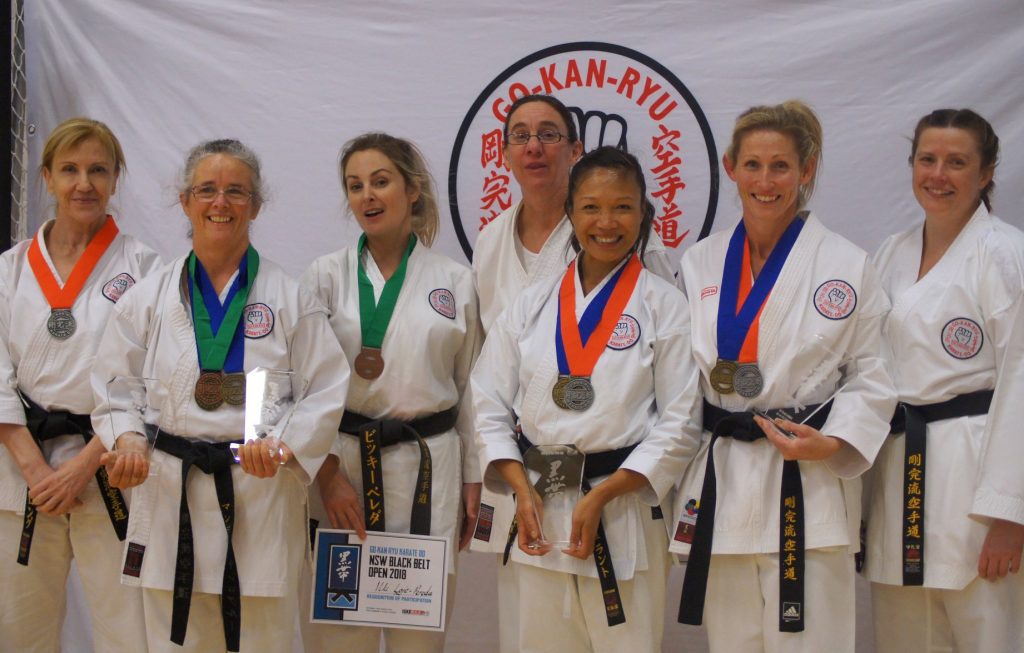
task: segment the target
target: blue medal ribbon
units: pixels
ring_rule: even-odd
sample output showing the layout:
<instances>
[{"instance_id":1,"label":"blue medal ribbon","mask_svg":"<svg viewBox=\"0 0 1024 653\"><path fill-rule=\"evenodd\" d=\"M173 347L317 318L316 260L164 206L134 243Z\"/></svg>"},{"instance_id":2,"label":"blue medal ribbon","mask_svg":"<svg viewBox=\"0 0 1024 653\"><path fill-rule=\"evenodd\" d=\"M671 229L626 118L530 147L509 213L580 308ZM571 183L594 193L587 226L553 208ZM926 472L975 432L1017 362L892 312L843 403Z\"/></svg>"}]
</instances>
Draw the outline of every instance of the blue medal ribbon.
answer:
<instances>
[{"instance_id":1,"label":"blue medal ribbon","mask_svg":"<svg viewBox=\"0 0 1024 653\"><path fill-rule=\"evenodd\" d=\"M234 297L246 282L248 274L248 256L243 256L240 263L239 270L227 293L224 303L222 305L210 278L197 257L195 259L195 279L189 274L188 279L190 295L194 296L196 284L198 285L200 296L209 315L212 333L217 334ZM231 341L222 371L226 373L242 372L244 363L244 322L239 320ZM207 370L203 365L202 356L197 346L200 370ZM193 327L195 332L196 316L193 310Z\"/></svg>"},{"instance_id":2,"label":"blue medal ribbon","mask_svg":"<svg viewBox=\"0 0 1024 653\"><path fill-rule=\"evenodd\" d=\"M578 324L582 344L586 346L587 342L601 320L605 308L627 265L622 264L612 277L598 293L584 312ZM559 374L563 376L569 375L570 371L560 330L562 305L559 301L555 327L555 343Z\"/></svg>"},{"instance_id":3,"label":"blue medal ribbon","mask_svg":"<svg viewBox=\"0 0 1024 653\"><path fill-rule=\"evenodd\" d=\"M719 358L732 361L737 361L745 339L755 318L775 284L787 258L805 223L802 219L796 218L789 225L769 256L738 313L736 312L743 258L743 250L746 240L746 230L742 220L738 223L730 240L723 268L722 291L718 308L717 341Z\"/></svg>"}]
</instances>

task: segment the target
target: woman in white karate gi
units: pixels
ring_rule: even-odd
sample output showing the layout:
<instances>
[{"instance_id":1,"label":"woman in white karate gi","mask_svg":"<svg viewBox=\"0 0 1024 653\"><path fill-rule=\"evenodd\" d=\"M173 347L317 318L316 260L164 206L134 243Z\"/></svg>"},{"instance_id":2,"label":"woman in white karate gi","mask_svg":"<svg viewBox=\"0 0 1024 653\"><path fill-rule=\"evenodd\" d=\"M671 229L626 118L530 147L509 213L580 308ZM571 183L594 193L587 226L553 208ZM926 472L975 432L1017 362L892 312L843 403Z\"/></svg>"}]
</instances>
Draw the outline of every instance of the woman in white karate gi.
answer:
<instances>
[{"instance_id":1,"label":"woman in white karate gi","mask_svg":"<svg viewBox=\"0 0 1024 653\"><path fill-rule=\"evenodd\" d=\"M253 152L236 140L214 140L193 147L186 161L178 200L191 225L192 252L151 275L117 305L101 343L92 380L98 403L92 418L109 451L103 460L115 486L136 486L121 578L126 584L141 585L149 651L286 651L292 646L300 576L309 551L304 485L311 482L333 443L349 372L320 303L274 263L261 257L250 242L250 228L265 199L259 161ZM263 440L247 442L238 450L242 465L236 465L229 445L242 439L246 373L256 367L293 371L293 407L280 447ZM142 377L160 381L146 386L144 416L133 411L129 387L107 382L118 377ZM150 452L145 432L158 425L154 451Z\"/></svg>"},{"instance_id":2,"label":"woman in white karate gi","mask_svg":"<svg viewBox=\"0 0 1024 653\"><path fill-rule=\"evenodd\" d=\"M854 555L859 545L860 475L867 470L885 438L895 401L893 385L882 354L881 325L889 306L867 254L828 229L804 207L811 194L821 157L822 131L815 114L802 102L790 101L781 105L753 107L739 116L722 162L729 177L735 182L743 212L741 222L698 243L684 254L681 268L685 291L691 302L694 350L704 389L704 438L701 453L684 475L671 550L688 556L679 621L706 624L711 650L732 653L772 651L854 651ZM765 410L774 422L754 414Z\"/></svg>"},{"instance_id":3,"label":"woman in white karate gi","mask_svg":"<svg viewBox=\"0 0 1024 653\"><path fill-rule=\"evenodd\" d=\"M0 595L0 648L30 653L58 651L65 606L65 585L72 557L76 560L92 620L93 645L96 650L133 650L143 630L138 590L118 585L118 572L128 512L125 496L110 488L105 473L99 473L103 444L93 436L89 416L95 404L88 379L105 324L121 295L159 262L154 251L120 232L107 207L126 164L119 141L104 123L76 117L58 125L44 144L40 172L56 205L55 217L43 224L33 238L20 243L0 256L0 374L0 478L0 570L4 590Z\"/></svg>"},{"instance_id":4,"label":"woman in white karate gi","mask_svg":"<svg viewBox=\"0 0 1024 653\"><path fill-rule=\"evenodd\" d=\"M566 210L574 228L573 244L580 252L564 273L529 286L493 324L472 378L484 481L492 491L516 496L517 531L495 533L507 542L514 596L512 628L503 632L502 650L527 651L660 651L665 584L669 563L663 506L671 506L671 489L696 450L698 439L699 394L691 352L687 303L675 287L640 266L654 210L645 193L643 172L634 156L604 146L582 157L571 172ZM574 445L586 455L583 495L572 510L555 516L564 520L568 546L556 551L542 537L544 501L528 480L523 460L532 445ZM557 493L559 478L543 476L551 481Z\"/></svg>"},{"instance_id":5,"label":"woman in white karate gi","mask_svg":"<svg viewBox=\"0 0 1024 653\"><path fill-rule=\"evenodd\" d=\"M481 338L477 302L470 269L429 248L438 230L439 213L433 183L421 154L411 142L382 133L366 133L343 147L339 171L348 205L363 232L358 244L315 260L302 278L306 287L315 292L329 309L332 329L355 373L350 382L340 434L317 479L321 501L313 500L315 518L336 528L354 529L363 537L367 529L448 537L449 567L448 618L454 594L454 565L458 550L467 545L479 503L480 483L473 433L472 408L467 399L469 374L478 353ZM352 626L304 624L304 641L309 650L377 651L382 637L387 651L440 652L444 647L444 633ZM364 471L369 451L361 453L363 427L376 427L387 439L390 432L400 436L377 443L384 448L380 460L383 507L365 503L372 481ZM416 433L429 449L429 461L422 456ZM424 474L431 479L429 490L420 488ZM423 493L429 500L425 505L418 500Z\"/></svg>"},{"instance_id":6,"label":"woman in white karate gi","mask_svg":"<svg viewBox=\"0 0 1024 653\"><path fill-rule=\"evenodd\" d=\"M924 213L924 223L885 240L875 259L894 306L883 331L892 349L899 400L892 436L885 444L869 477L866 576L871 580L877 651L982 651L999 653L1024 650L1024 575L1019 574L1024 533L1024 474L1022 470L1024 411L1024 233L991 214L999 141L991 125L973 110L942 109L922 117L916 126L910 156L913 192Z\"/></svg>"}]
</instances>

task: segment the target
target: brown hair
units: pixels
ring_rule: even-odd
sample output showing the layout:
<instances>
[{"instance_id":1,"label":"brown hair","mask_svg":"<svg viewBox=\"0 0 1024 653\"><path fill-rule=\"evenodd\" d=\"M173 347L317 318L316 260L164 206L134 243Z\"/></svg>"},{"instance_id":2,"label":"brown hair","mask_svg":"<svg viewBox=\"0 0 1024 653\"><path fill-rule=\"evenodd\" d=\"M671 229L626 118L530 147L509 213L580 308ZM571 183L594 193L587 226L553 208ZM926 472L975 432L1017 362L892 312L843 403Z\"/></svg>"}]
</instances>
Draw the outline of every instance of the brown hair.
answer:
<instances>
[{"instance_id":1,"label":"brown hair","mask_svg":"<svg viewBox=\"0 0 1024 653\"><path fill-rule=\"evenodd\" d=\"M106 124L99 121L83 117L75 117L62 122L50 133L43 148L39 171L46 170L52 172L53 160L59 152L72 148L91 138L97 139L107 150L114 162L114 173L119 174L126 169L126 162L122 148L117 138Z\"/></svg>"},{"instance_id":2,"label":"brown hair","mask_svg":"<svg viewBox=\"0 0 1024 653\"><path fill-rule=\"evenodd\" d=\"M938 109L921 118L915 128L909 161L912 166L922 133L929 128L955 128L967 131L973 135L979 151L982 171L990 168L993 172L998 163L999 147L999 140L990 123L971 109ZM994 174L993 179L982 189L980 198L988 210L992 211L991 196L995 189Z\"/></svg>"}]
</instances>

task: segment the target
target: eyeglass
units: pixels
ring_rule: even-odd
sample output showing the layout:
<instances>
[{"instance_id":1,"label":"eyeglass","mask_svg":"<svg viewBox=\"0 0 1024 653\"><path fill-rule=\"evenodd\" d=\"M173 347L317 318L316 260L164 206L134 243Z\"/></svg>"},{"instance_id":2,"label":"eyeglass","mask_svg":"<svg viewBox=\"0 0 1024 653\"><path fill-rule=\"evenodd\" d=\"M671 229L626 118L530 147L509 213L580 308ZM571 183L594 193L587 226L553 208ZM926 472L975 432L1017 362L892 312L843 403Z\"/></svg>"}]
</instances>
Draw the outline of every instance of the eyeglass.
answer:
<instances>
[{"instance_id":1,"label":"eyeglass","mask_svg":"<svg viewBox=\"0 0 1024 653\"><path fill-rule=\"evenodd\" d=\"M214 186L191 187L191 192L198 201L207 202L211 202L215 201L218 195L223 194L226 201L231 204L236 205L243 205L249 202L253 198L255 194L238 187L231 187L224 189L218 189Z\"/></svg>"},{"instance_id":2,"label":"eyeglass","mask_svg":"<svg viewBox=\"0 0 1024 653\"><path fill-rule=\"evenodd\" d=\"M552 129L545 129L536 133L532 133L523 131L511 132L508 134L507 143L514 145L524 145L528 143L531 138L535 136L543 144L554 144L560 142L565 136L557 131Z\"/></svg>"}]
</instances>

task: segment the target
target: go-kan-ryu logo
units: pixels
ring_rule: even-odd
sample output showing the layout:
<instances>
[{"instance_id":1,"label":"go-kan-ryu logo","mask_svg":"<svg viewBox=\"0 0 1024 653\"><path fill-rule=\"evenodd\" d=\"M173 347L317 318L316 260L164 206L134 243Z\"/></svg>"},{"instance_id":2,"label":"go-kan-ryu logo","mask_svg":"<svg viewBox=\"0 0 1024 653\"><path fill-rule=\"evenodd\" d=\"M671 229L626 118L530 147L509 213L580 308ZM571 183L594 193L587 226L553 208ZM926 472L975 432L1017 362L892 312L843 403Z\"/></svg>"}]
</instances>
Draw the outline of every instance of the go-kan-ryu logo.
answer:
<instances>
[{"instance_id":1,"label":"go-kan-ryu logo","mask_svg":"<svg viewBox=\"0 0 1024 653\"><path fill-rule=\"evenodd\" d=\"M639 158L646 170L648 192L656 208L655 227L667 247L679 249L708 235L714 222L719 184L718 156L709 125L697 100L677 76L653 58L621 45L597 42L574 42L549 47L524 57L499 74L476 98L460 127L451 156L448 191L452 220L463 251L471 259L476 236L482 228L518 200L518 189L502 154L503 127L510 106L516 99L531 94L551 94L568 106L576 122L585 152L604 144L624 147Z\"/></svg>"}]
</instances>

